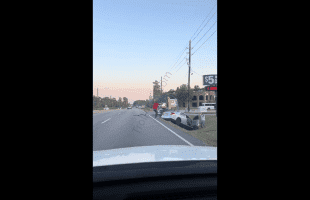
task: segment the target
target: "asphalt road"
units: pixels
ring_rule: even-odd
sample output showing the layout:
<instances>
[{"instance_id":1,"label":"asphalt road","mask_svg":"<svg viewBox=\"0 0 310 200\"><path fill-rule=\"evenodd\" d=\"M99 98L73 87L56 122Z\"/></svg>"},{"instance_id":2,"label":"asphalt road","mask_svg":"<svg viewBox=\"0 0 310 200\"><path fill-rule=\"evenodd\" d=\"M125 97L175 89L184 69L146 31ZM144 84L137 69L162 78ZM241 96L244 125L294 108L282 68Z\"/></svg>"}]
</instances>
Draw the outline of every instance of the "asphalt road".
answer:
<instances>
[{"instance_id":1,"label":"asphalt road","mask_svg":"<svg viewBox=\"0 0 310 200\"><path fill-rule=\"evenodd\" d=\"M112 111L103 113L93 114L93 151L132 147L158 145L178 145L201 146L207 146L203 142L187 134L180 130L166 124L161 121L162 119L155 118L155 112L145 112L140 109L134 108L132 109L125 109Z\"/></svg>"}]
</instances>

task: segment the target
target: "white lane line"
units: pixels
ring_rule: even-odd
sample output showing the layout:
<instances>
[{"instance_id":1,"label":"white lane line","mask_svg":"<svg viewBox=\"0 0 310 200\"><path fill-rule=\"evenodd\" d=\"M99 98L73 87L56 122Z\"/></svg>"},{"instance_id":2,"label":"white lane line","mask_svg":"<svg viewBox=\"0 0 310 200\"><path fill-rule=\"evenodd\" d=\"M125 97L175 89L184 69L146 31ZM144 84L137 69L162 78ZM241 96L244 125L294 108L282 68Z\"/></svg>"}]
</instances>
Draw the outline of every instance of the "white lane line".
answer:
<instances>
[{"instance_id":1,"label":"white lane line","mask_svg":"<svg viewBox=\"0 0 310 200\"><path fill-rule=\"evenodd\" d=\"M181 139L187 143L191 146L195 146L183 138L173 131L164 125L160 122L155 119L151 116L149 114L149 116L159 123L166 128L171 132Z\"/></svg>"},{"instance_id":2,"label":"white lane line","mask_svg":"<svg viewBox=\"0 0 310 200\"><path fill-rule=\"evenodd\" d=\"M109 118L109 119L101 123L104 123L112 118Z\"/></svg>"}]
</instances>

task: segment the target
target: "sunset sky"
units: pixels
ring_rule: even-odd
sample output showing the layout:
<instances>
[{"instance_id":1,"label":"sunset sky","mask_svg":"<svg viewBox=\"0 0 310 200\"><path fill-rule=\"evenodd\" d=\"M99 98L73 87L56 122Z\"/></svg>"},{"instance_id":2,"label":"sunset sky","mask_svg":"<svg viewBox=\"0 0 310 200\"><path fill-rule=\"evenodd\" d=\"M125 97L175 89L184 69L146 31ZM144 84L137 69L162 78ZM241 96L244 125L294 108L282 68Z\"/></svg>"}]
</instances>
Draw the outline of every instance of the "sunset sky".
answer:
<instances>
[{"instance_id":1,"label":"sunset sky","mask_svg":"<svg viewBox=\"0 0 310 200\"><path fill-rule=\"evenodd\" d=\"M160 81L162 75L163 81L163 91L167 91L171 89L175 89L182 84L187 84L188 80L188 65L186 64L185 55L188 59L187 49L190 39L192 48L191 69L192 74L190 80L191 87L198 85L202 88L202 75L211 74L217 74L217 1L199 0L194 1L184 0L122 0L93 0L93 87L94 95L97 95L97 88L99 88L99 97L113 96L118 100L119 97L127 97L130 103L136 100L144 100L149 98L150 92L152 95L153 83L155 80ZM164 78L167 71L167 77Z\"/></svg>"}]
</instances>

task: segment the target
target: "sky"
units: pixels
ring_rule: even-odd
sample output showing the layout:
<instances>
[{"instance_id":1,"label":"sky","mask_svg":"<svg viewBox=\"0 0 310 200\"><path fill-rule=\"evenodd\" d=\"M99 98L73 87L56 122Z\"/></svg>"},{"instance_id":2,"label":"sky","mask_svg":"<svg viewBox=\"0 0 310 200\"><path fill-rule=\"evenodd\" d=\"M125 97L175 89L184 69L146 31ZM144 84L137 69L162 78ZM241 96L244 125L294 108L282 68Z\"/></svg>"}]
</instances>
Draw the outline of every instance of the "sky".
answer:
<instances>
[{"instance_id":1,"label":"sky","mask_svg":"<svg viewBox=\"0 0 310 200\"><path fill-rule=\"evenodd\" d=\"M189 42L191 39L191 67L190 86L198 85L202 88L202 75L213 74L217 74L217 0L191 0L93 0L93 87L94 95L97 95L97 88L100 97L112 96L118 100L119 97L127 97L131 103L136 100L144 100L148 99L153 89L153 81L163 79L163 92L175 89L182 84L188 84L188 66L184 57L189 58Z\"/></svg>"}]
</instances>

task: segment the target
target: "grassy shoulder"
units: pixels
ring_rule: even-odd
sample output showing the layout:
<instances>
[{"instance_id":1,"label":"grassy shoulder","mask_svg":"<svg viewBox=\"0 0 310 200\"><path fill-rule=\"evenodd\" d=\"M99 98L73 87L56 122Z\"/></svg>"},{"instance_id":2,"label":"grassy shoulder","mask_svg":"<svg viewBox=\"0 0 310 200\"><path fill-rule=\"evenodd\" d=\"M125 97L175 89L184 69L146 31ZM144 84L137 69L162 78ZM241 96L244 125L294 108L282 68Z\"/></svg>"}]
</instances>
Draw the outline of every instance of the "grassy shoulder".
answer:
<instances>
[{"instance_id":1,"label":"grassy shoulder","mask_svg":"<svg viewBox=\"0 0 310 200\"><path fill-rule=\"evenodd\" d=\"M168 124L173 127L183 131L184 132L202 141L207 145L217 147L217 117L212 115L206 115L205 117L206 123L206 127L204 128L200 128L197 130L190 130L179 126L170 121L167 121L163 119L159 119L162 121L167 124ZM194 116L188 116L192 119L193 119Z\"/></svg>"}]
</instances>

